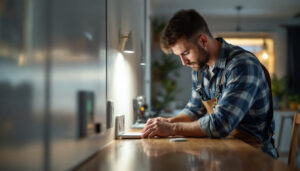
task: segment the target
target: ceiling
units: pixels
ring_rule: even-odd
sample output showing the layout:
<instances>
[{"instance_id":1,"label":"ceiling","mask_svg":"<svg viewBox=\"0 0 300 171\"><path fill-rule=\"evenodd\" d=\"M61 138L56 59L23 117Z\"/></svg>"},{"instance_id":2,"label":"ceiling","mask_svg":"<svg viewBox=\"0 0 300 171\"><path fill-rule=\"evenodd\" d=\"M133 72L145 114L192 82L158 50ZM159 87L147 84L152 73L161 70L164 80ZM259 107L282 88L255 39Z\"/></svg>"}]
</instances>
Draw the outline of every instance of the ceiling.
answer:
<instances>
[{"instance_id":1,"label":"ceiling","mask_svg":"<svg viewBox=\"0 0 300 171\"><path fill-rule=\"evenodd\" d=\"M188 9L192 8L198 11L203 15L213 17L235 17L237 14L236 6L240 5L243 7L241 11L241 16L246 17L255 17L284 19L291 18L295 17L296 14L300 15L300 0L151 0L151 14L154 15L166 16L170 16L180 9Z\"/></svg>"}]
</instances>

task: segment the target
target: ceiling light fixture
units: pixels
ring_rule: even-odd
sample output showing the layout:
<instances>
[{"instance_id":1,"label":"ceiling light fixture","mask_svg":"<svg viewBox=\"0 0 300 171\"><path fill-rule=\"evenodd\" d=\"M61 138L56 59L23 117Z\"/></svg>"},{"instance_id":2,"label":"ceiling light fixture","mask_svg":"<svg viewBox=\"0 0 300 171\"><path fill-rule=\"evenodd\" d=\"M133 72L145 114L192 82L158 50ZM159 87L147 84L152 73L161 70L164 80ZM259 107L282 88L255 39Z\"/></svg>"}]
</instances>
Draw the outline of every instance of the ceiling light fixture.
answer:
<instances>
[{"instance_id":1,"label":"ceiling light fixture","mask_svg":"<svg viewBox=\"0 0 300 171\"><path fill-rule=\"evenodd\" d=\"M268 54L267 43L266 45L266 40L264 39L263 41L262 50L261 54L263 55L261 55L262 59L267 60L269 56Z\"/></svg>"},{"instance_id":2,"label":"ceiling light fixture","mask_svg":"<svg viewBox=\"0 0 300 171\"><path fill-rule=\"evenodd\" d=\"M237 14L237 22L236 31L241 31L241 14L240 14L243 7L241 5L237 5L239 6L236 6Z\"/></svg>"}]
</instances>

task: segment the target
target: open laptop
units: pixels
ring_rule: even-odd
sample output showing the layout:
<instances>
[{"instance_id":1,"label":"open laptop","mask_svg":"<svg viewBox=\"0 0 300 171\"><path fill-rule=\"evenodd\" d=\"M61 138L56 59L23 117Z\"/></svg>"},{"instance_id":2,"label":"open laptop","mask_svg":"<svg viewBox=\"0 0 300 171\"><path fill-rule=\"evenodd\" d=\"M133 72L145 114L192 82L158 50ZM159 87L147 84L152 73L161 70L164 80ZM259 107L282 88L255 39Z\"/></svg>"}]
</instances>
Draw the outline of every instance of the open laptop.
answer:
<instances>
[{"instance_id":1,"label":"open laptop","mask_svg":"<svg viewBox=\"0 0 300 171\"><path fill-rule=\"evenodd\" d=\"M123 131L125 130L125 116L123 115L119 116L116 116L115 123L115 138L118 139L140 139L142 134L141 132L127 132Z\"/></svg>"}]
</instances>

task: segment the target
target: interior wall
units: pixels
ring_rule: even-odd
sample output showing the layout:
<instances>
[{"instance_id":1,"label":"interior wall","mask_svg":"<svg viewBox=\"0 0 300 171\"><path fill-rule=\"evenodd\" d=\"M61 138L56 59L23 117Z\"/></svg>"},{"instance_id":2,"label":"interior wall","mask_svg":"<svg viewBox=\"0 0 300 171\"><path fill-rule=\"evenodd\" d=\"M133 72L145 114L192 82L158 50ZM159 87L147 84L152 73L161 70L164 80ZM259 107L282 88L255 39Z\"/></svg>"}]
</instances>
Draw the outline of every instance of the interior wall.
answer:
<instances>
[{"instance_id":1,"label":"interior wall","mask_svg":"<svg viewBox=\"0 0 300 171\"><path fill-rule=\"evenodd\" d=\"M125 129L129 129L133 121L133 113L132 100L136 97L143 94L143 83L144 67L139 65L142 54L141 45L144 41L144 1L136 0L125 1L111 0L108 3L108 14L107 53L107 67L108 71L107 90L108 100L114 102L114 115L125 115ZM132 54L120 53L119 34L128 34L131 30L135 53Z\"/></svg>"}]
</instances>

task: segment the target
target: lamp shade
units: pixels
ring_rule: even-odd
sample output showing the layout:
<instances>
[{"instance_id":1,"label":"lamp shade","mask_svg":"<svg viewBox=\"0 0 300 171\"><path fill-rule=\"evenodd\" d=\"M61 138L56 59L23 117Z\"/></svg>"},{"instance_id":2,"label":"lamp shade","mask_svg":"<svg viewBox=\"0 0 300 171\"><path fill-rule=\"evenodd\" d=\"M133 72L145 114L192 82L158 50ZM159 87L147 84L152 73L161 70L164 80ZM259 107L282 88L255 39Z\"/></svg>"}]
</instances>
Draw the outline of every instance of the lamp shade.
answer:
<instances>
[{"instance_id":1,"label":"lamp shade","mask_svg":"<svg viewBox=\"0 0 300 171\"><path fill-rule=\"evenodd\" d=\"M134 53L133 42L131 32L128 34L127 42L126 40L125 43L123 51L125 53Z\"/></svg>"}]
</instances>

